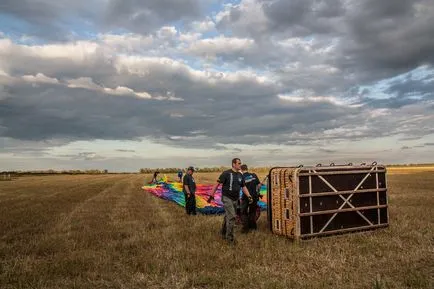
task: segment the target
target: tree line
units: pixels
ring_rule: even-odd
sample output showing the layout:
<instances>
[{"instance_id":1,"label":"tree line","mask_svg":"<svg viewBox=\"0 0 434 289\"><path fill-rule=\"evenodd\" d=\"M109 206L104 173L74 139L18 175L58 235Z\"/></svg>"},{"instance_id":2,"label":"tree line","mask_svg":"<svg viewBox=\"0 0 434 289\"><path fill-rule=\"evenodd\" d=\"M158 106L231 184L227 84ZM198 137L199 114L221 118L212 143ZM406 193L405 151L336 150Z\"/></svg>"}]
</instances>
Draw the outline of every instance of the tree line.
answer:
<instances>
[{"instance_id":1,"label":"tree line","mask_svg":"<svg viewBox=\"0 0 434 289\"><path fill-rule=\"evenodd\" d=\"M57 170L50 169L46 170L34 170L24 171L20 170L14 171L4 171L0 172L0 174L21 175L47 175L66 174L70 175L87 174L107 174L109 173L107 169L101 170L97 169L79 170Z\"/></svg>"},{"instance_id":2,"label":"tree line","mask_svg":"<svg viewBox=\"0 0 434 289\"><path fill-rule=\"evenodd\" d=\"M141 168L138 173L146 174L150 174L158 171L160 173L176 173L180 170L181 170L185 173L187 169L185 168ZM197 172L222 172L222 171L230 169L230 167L225 166L221 166L219 167L209 167L195 168L196 173ZM257 172L268 172L271 167L263 167L257 168L251 167L253 168L249 168L249 170Z\"/></svg>"}]
</instances>

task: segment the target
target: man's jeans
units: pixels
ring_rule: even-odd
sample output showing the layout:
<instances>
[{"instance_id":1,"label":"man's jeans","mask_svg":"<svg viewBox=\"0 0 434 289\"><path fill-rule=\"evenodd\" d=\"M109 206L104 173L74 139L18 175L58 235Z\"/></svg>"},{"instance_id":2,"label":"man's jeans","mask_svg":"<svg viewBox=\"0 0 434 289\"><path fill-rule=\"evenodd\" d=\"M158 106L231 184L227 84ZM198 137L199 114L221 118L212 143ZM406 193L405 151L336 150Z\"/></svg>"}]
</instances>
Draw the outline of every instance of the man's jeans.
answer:
<instances>
[{"instance_id":1,"label":"man's jeans","mask_svg":"<svg viewBox=\"0 0 434 289\"><path fill-rule=\"evenodd\" d=\"M225 214L222 226L221 234L229 241L234 241L234 236L233 232L236 219L236 212L237 200L233 200L228 197L224 196L222 196L222 202L224 206Z\"/></svg>"}]
</instances>

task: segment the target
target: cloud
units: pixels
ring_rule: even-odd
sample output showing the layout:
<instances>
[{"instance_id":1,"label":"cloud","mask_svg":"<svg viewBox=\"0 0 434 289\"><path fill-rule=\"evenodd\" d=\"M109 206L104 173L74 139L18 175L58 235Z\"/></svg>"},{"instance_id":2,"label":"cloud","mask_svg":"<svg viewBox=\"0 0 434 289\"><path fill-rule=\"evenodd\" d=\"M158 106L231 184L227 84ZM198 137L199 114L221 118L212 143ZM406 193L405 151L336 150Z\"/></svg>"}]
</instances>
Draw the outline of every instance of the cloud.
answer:
<instances>
[{"instance_id":1,"label":"cloud","mask_svg":"<svg viewBox=\"0 0 434 289\"><path fill-rule=\"evenodd\" d=\"M37 157L46 156L49 150L55 147L63 146L68 143L68 140L52 139L46 139L38 141L28 140L21 140L13 138L5 137L0 136L0 143L2 144L0 153L9 154L16 156L30 156ZM1 125L0 130L1 132Z\"/></svg>"},{"instance_id":2,"label":"cloud","mask_svg":"<svg viewBox=\"0 0 434 289\"><path fill-rule=\"evenodd\" d=\"M42 0L36 3L29 0L5 0L0 4L1 11L0 15L6 15L10 21L22 24L18 27L25 27L26 31L42 39L57 41L66 41L79 38L83 28L89 30L98 29L105 32L115 29L121 29L145 35L151 34L166 24L182 21L189 23L197 19L201 19L204 11L204 5L210 1L188 0L184 1L170 0L161 1L157 0L138 1L134 0L94 0L90 1L78 0L73 3L63 0L56 1Z\"/></svg>"},{"instance_id":3,"label":"cloud","mask_svg":"<svg viewBox=\"0 0 434 289\"><path fill-rule=\"evenodd\" d=\"M318 96L312 95L312 92L308 91L301 90L297 90L291 95L279 94L278 97L283 100L286 101L293 103L306 103L304 104L313 103L329 103L338 106L352 106L352 104L350 103L345 103L349 101L344 99L341 100L335 97L331 96Z\"/></svg>"},{"instance_id":4,"label":"cloud","mask_svg":"<svg viewBox=\"0 0 434 289\"><path fill-rule=\"evenodd\" d=\"M318 151L325 153L329 153L327 154L331 153L335 153L337 151L335 150L323 148L319 148Z\"/></svg>"},{"instance_id":5,"label":"cloud","mask_svg":"<svg viewBox=\"0 0 434 289\"><path fill-rule=\"evenodd\" d=\"M227 4L223 10L217 14L215 18L216 22L216 27L221 30L229 30L229 29L238 35L245 35L249 37L254 37L256 38L265 33L269 32L269 20L266 16L263 9L263 2L252 0L245 0L241 1L239 5Z\"/></svg>"},{"instance_id":6,"label":"cloud","mask_svg":"<svg viewBox=\"0 0 434 289\"><path fill-rule=\"evenodd\" d=\"M190 43L198 40L202 35L201 33L193 32L189 32L187 33L181 33L179 37L179 39L181 42L185 42Z\"/></svg>"},{"instance_id":7,"label":"cloud","mask_svg":"<svg viewBox=\"0 0 434 289\"><path fill-rule=\"evenodd\" d=\"M122 152L137 152L134 150L120 149L118 149L115 151Z\"/></svg>"},{"instance_id":8,"label":"cloud","mask_svg":"<svg viewBox=\"0 0 434 289\"><path fill-rule=\"evenodd\" d=\"M431 143L434 101L433 34L434 5L429 1L372 1L322 1L244 0L219 6L220 2L190 0L186 1L79 1L71 4L43 0L38 7L28 1L2 1L0 17L5 26L0 34L0 138L16 141L20 147L50 163L52 155L71 155L68 160L87 165L99 155L109 159L118 152L121 159L126 151L116 151L120 144L111 145L111 155L92 148L80 155L74 149L51 155L40 143L56 140L61 148L80 140L88 145L98 140L130 142L150 141L169 150L169 158L193 148L205 161L206 151L245 155L252 161L259 162L268 155L286 154L313 161L319 156L330 156L343 160L352 156L347 148L357 143L364 144L360 158L386 150L391 160L394 153L403 158L401 140ZM6 154L18 154L8 145ZM134 146L127 147L139 154L141 150ZM40 150L31 150L31 143L35 143ZM373 152L365 149L372 146L379 147ZM223 155L213 155L215 161ZM416 144L404 143L413 148Z\"/></svg>"},{"instance_id":9,"label":"cloud","mask_svg":"<svg viewBox=\"0 0 434 289\"><path fill-rule=\"evenodd\" d=\"M362 97L354 99L329 95L317 95L313 89L300 89L287 92L290 88L267 75L261 75L252 70L224 71L203 70L192 67L182 61L165 57L152 57L136 55L124 55L105 50L98 42L33 46L15 44L10 41L2 41L3 45L9 48L0 57L10 60L2 68L10 73L3 72L0 80L8 94L0 104L2 131L3 136L26 140L41 140L53 138L66 138L70 140L101 139L133 139L147 137L158 142L179 146L192 145L199 147L214 147L216 143L231 143L235 137L238 143L252 144L271 143L313 143L319 139L330 142L336 139L361 139L405 133L407 137L423 136L430 131L429 124L432 119L426 102L431 99L416 99L398 106L391 103L392 98L382 101ZM79 51L66 53L72 47L83 47ZM425 76L419 80L426 83L425 91L430 87ZM50 50L61 57L54 58L47 55ZM29 85L35 81L39 83L37 87ZM207 132L192 135L192 131ZM37 67L42 60L46 65ZM389 89L398 89L391 84ZM409 119L408 115L419 117ZM101 55L95 51L105 51ZM22 62L27 56L26 65Z\"/></svg>"},{"instance_id":10,"label":"cloud","mask_svg":"<svg viewBox=\"0 0 434 289\"><path fill-rule=\"evenodd\" d=\"M105 158L101 156L94 152L79 152L81 153L74 154L70 154L58 155L58 157L67 158L73 160L78 160L91 161L102 160Z\"/></svg>"},{"instance_id":11,"label":"cloud","mask_svg":"<svg viewBox=\"0 0 434 289\"><path fill-rule=\"evenodd\" d=\"M91 23L98 20L98 12L100 8L105 2L105 0L93 0L92 2L81 0L71 2L64 0L53 1L49 0L42 0L35 2L31 0L3 0L0 5L0 16L5 15L10 18L6 26L17 27L24 27L26 32L43 39L67 41L75 37L75 32L68 29L66 24L88 23L88 26L93 26ZM13 25L16 23L20 25Z\"/></svg>"},{"instance_id":12,"label":"cloud","mask_svg":"<svg viewBox=\"0 0 434 289\"><path fill-rule=\"evenodd\" d=\"M84 41L71 42L54 44L34 45L22 45L15 43L10 39L5 38L0 40L0 69L13 76L18 75L35 75L41 73L48 77L55 78L59 80L67 77L69 78L90 77L94 78L101 75L110 75L113 71L113 67L111 63L111 54L96 42Z\"/></svg>"},{"instance_id":13,"label":"cloud","mask_svg":"<svg viewBox=\"0 0 434 289\"><path fill-rule=\"evenodd\" d=\"M198 31L196 32L202 33L207 32L211 30L214 30L215 26L215 22L212 19L208 18L206 20L200 21L193 21L190 25L193 31Z\"/></svg>"},{"instance_id":14,"label":"cloud","mask_svg":"<svg viewBox=\"0 0 434 289\"><path fill-rule=\"evenodd\" d=\"M239 38L248 37L253 38L259 48L254 54L244 57L245 65L278 65L278 69L282 71L281 78L289 85L298 84L301 88L306 84L294 81L293 71L286 73L284 64L296 65L295 78L299 75L301 81L310 75L312 64L327 66L337 73L329 75L322 74L319 78L314 72L312 89L323 95L326 85L320 85L321 80L338 91L343 92L355 85L365 84L412 70L422 65L432 65L434 60L432 53L434 46L433 22L434 6L430 1L424 0L412 1L402 0L398 8L395 0L377 1L366 0L358 1L327 1L243 0L237 5L229 5L216 17L217 27L221 32L232 31L234 36ZM287 49L278 49L283 45Z\"/></svg>"},{"instance_id":15,"label":"cloud","mask_svg":"<svg viewBox=\"0 0 434 289\"><path fill-rule=\"evenodd\" d=\"M122 86L118 86L114 89L100 86L94 83L91 78L87 77L67 80L67 86L70 88L83 88L91 90L100 91L107 94L123 96L134 96L138 98L150 99L153 97L146 92L137 92L128 87Z\"/></svg>"},{"instance_id":16,"label":"cloud","mask_svg":"<svg viewBox=\"0 0 434 289\"><path fill-rule=\"evenodd\" d=\"M164 39L169 39L173 38L177 35L177 31L175 27L173 26L162 26L157 32L158 37Z\"/></svg>"},{"instance_id":17,"label":"cloud","mask_svg":"<svg viewBox=\"0 0 434 289\"><path fill-rule=\"evenodd\" d=\"M262 77L250 72L221 73L196 70L181 62L167 58L128 56L108 54L98 55L95 51L102 48L95 43L45 45L32 47L15 44L8 40L3 40L2 44L7 46L0 58L9 59L3 68L10 72L2 74L3 90L12 92L0 105L2 126L2 135L15 138L36 140L53 138L86 139L100 138L107 139L121 139L156 135L161 134L174 135L180 131L186 134L192 130L200 130L216 121L207 117L214 110L213 103L208 99L217 99L225 107L230 107L230 97L244 98L248 95L259 96L266 91L272 92L271 82ZM181 101L185 99L189 103L183 108L164 103L166 101ZM173 116L185 115L192 121L179 123ZM135 96L137 100L118 99L110 96ZM40 82L38 87L29 86L29 80ZM85 48L65 53L72 46ZM51 50L60 57L55 58L48 55ZM230 96L232 90L241 92ZM24 131L18 127L27 127L29 131ZM143 99L151 103L140 103ZM38 66L42 61L44 65Z\"/></svg>"},{"instance_id":18,"label":"cloud","mask_svg":"<svg viewBox=\"0 0 434 289\"><path fill-rule=\"evenodd\" d=\"M41 73L39 73L34 76L32 75L25 75L21 78L28 82L33 83L45 83L56 84L60 82L55 78L52 78L48 77Z\"/></svg>"},{"instance_id":19,"label":"cloud","mask_svg":"<svg viewBox=\"0 0 434 289\"><path fill-rule=\"evenodd\" d=\"M145 36L138 34L130 33L125 34L99 34L98 37L102 43L115 50L120 52L133 53L141 52L141 51L149 49L157 41L154 36L150 35L149 36Z\"/></svg>"},{"instance_id":20,"label":"cloud","mask_svg":"<svg viewBox=\"0 0 434 289\"><path fill-rule=\"evenodd\" d=\"M414 73L409 72L404 79L397 79L390 83L390 85L385 91L387 94L395 96L396 98L405 99L405 98L410 99L420 98L429 99L434 99L434 72L427 67L423 67ZM421 72L422 76L419 75Z\"/></svg>"},{"instance_id":21,"label":"cloud","mask_svg":"<svg viewBox=\"0 0 434 289\"><path fill-rule=\"evenodd\" d=\"M431 28L434 24L434 20L432 17L434 7L431 1L420 0L416 1L401 0L398 6L396 1L378 1L366 0L348 11L346 21L349 26L350 36L346 42L346 46L342 48L342 52L349 56L363 67L367 68L374 67L378 69L382 67L384 72L391 71L399 71L411 69L423 64L433 63L434 58L430 52L434 47L433 32Z\"/></svg>"},{"instance_id":22,"label":"cloud","mask_svg":"<svg viewBox=\"0 0 434 289\"><path fill-rule=\"evenodd\" d=\"M203 39L193 42L187 50L187 52L198 55L206 57L215 57L216 55L231 54L243 52L246 50L251 49L254 45L254 40L245 38L239 38L219 36L220 37L213 38Z\"/></svg>"},{"instance_id":23,"label":"cloud","mask_svg":"<svg viewBox=\"0 0 434 289\"><path fill-rule=\"evenodd\" d=\"M144 1L128 0L109 0L108 4L105 8L104 22L109 27L121 27L137 33L148 34L154 31L165 24L180 21L191 21L200 18L203 13L203 1L195 0L188 0L184 1L170 0L163 1L157 0Z\"/></svg>"}]
</instances>

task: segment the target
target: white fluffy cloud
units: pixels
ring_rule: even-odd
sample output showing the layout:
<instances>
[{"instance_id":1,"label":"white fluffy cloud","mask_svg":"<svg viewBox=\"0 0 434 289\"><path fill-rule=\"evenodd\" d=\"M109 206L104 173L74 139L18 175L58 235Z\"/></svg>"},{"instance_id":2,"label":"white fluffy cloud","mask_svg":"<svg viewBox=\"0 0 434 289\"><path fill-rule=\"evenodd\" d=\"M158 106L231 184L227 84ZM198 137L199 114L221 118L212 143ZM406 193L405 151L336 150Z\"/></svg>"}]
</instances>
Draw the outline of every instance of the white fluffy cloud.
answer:
<instances>
[{"instance_id":1,"label":"white fluffy cloud","mask_svg":"<svg viewBox=\"0 0 434 289\"><path fill-rule=\"evenodd\" d=\"M218 37L198 40L190 45L187 51L194 54L206 57L215 57L216 55L233 54L242 52L251 49L255 44L254 39L228 37L220 36Z\"/></svg>"},{"instance_id":2,"label":"white fluffy cloud","mask_svg":"<svg viewBox=\"0 0 434 289\"><path fill-rule=\"evenodd\" d=\"M207 32L214 29L215 27L215 22L209 18L203 21L193 21L191 24L192 30L201 33Z\"/></svg>"},{"instance_id":3,"label":"white fluffy cloud","mask_svg":"<svg viewBox=\"0 0 434 289\"><path fill-rule=\"evenodd\" d=\"M36 75L25 75L21 78L28 82L33 83L43 83L56 84L60 82L55 78L48 77L41 73L37 73Z\"/></svg>"}]
</instances>

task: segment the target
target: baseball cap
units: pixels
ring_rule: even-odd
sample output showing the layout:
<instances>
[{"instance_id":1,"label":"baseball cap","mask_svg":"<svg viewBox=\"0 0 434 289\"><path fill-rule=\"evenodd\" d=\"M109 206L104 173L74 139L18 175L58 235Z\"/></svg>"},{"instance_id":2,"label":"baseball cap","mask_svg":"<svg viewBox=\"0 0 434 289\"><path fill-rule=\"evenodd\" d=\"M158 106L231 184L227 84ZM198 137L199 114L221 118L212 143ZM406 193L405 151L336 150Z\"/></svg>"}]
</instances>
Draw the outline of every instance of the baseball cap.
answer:
<instances>
[{"instance_id":1,"label":"baseball cap","mask_svg":"<svg viewBox=\"0 0 434 289\"><path fill-rule=\"evenodd\" d=\"M188 170L195 171L194 167L193 166L189 166L188 169Z\"/></svg>"}]
</instances>

